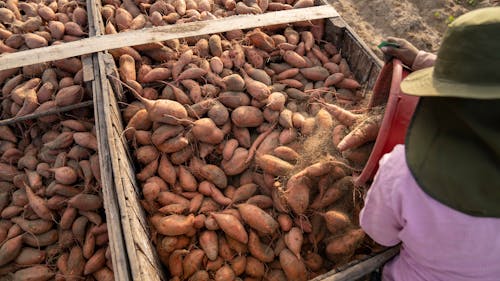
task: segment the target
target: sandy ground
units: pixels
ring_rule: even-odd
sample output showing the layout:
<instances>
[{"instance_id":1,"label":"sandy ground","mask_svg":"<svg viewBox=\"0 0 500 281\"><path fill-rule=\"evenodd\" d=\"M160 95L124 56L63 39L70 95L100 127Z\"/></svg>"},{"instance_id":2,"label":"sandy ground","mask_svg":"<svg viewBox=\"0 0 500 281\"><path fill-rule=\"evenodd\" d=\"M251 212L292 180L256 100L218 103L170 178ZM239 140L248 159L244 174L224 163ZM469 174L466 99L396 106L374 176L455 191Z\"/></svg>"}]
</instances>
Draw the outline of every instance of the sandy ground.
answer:
<instances>
[{"instance_id":1,"label":"sandy ground","mask_svg":"<svg viewBox=\"0 0 500 281\"><path fill-rule=\"evenodd\" d=\"M376 47L382 40L388 36L400 37L408 40L420 49L432 52L436 52L439 47L442 36L448 25L452 20L468 11L484 7L495 6L500 6L500 0L487 0L483 1L477 0L330 0L330 2L335 7L342 17L374 51L375 53L381 57L381 53Z\"/></svg>"}]
</instances>

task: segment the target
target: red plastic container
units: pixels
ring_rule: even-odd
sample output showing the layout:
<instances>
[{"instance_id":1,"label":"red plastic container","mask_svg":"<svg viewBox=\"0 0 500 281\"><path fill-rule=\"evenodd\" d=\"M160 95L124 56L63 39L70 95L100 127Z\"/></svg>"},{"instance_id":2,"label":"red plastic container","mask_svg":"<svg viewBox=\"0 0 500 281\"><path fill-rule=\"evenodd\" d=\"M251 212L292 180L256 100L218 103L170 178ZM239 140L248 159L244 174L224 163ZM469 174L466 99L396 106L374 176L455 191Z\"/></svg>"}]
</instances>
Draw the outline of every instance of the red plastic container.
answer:
<instances>
[{"instance_id":1,"label":"red plastic container","mask_svg":"<svg viewBox=\"0 0 500 281\"><path fill-rule=\"evenodd\" d=\"M407 95L402 93L400 87L401 81L409 74L408 70L404 68L400 60L395 59L385 64L380 73L375 84L369 106L370 107L386 104L386 107L380 130L369 158L362 172L355 180L355 185L362 186L372 181L378 169L378 165L379 161L384 154L392 151L395 145L404 143L406 132L413 114L419 101L419 97Z\"/></svg>"}]
</instances>

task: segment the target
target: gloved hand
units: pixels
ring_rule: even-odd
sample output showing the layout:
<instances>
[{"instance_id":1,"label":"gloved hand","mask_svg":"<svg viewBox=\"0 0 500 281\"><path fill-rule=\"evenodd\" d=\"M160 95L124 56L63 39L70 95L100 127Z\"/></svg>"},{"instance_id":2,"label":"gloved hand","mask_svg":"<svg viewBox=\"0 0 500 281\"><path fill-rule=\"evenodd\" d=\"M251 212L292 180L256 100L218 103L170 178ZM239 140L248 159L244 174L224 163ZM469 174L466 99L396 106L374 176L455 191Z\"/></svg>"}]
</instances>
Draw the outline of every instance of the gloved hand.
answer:
<instances>
[{"instance_id":1,"label":"gloved hand","mask_svg":"<svg viewBox=\"0 0 500 281\"><path fill-rule=\"evenodd\" d=\"M393 57L398 59L402 61L402 63L411 68L416 57L419 51L416 47L406 40L401 38L391 37L387 37L386 41L391 43L395 43L399 45L399 48L387 46L382 47L381 50L386 57Z\"/></svg>"}]
</instances>

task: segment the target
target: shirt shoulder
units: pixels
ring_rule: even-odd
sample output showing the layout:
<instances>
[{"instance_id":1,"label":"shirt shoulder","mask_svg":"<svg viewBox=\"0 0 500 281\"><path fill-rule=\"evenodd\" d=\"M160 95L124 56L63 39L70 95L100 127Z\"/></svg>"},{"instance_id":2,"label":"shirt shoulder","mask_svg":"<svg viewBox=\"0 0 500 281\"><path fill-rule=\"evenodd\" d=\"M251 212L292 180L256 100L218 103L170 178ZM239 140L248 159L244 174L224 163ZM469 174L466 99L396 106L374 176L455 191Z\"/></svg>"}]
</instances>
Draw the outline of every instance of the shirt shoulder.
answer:
<instances>
[{"instance_id":1,"label":"shirt shoulder","mask_svg":"<svg viewBox=\"0 0 500 281\"><path fill-rule=\"evenodd\" d=\"M379 164L379 169L375 177L380 182L382 182L384 187L394 189L398 187L401 182L405 182L413 178L406 161L405 150L405 146L401 144L397 144L392 151L386 154L380 159Z\"/></svg>"}]
</instances>

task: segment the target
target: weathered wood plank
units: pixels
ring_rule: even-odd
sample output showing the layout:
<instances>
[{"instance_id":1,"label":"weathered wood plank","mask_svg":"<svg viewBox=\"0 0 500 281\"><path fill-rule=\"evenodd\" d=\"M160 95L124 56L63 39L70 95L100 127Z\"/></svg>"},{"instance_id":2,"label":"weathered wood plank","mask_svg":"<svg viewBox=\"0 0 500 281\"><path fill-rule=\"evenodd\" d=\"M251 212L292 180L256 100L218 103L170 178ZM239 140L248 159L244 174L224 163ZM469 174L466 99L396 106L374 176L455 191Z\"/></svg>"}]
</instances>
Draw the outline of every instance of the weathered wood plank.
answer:
<instances>
[{"instance_id":1,"label":"weathered wood plank","mask_svg":"<svg viewBox=\"0 0 500 281\"><path fill-rule=\"evenodd\" d=\"M114 34L96 36L63 44L28 50L9 54L5 53L0 55L0 70L10 69L12 68L78 56L116 48L139 45L149 43L189 37L222 32L233 30L253 28L271 25L326 18L338 17L339 15L335 9L329 5L323 5L314 7L273 12L256 15L239 15L220 19L187 23L150 28Z\"/></svg>"},{"instance_id":2,"label":"weathered wood plank","mask_svg":"<svg viewBox=\"0 0 500 281\"><path fill-rule=\"evenodd\" d=\"M117 186L114 181L114 167L109 159L112 159L113 149L110 145L109 139L113 137L109 134L110 122L105 113L107 106L105 99L109 93L108 89L108 85L102 61L99 54L94 54L94 72L97 76L93 83L94 87L93 95L94 97L94 107L96 123L96 131L99 142L99 156L103 194L109 236L110 236L109 242L112 255L112 261L115 280L122 280L124 281L133 280L130 275L130 265L126 254L126 250L121 221L121 214L116 190Z\"/></svg>"},{"instance_id":3,"label":"weathered wood plank","mask_svg":"<svg viewBox=\"0 0 500 281\"><path fill-rule=\"evenodd\" d=\"M42 112L33 113L18 117L14 117L2 120L0 120L0 126L8 125L23 121L40 118L41 117L50 115L55 114L57 114L69 111L76 109L93 105L93 101L87 101L63 107L59 107Z\"/></svg>"},{"instance_id":4,"label":"weathered wood plank","mask_svg":"<svg viewBox=\"0 0 500 281\"><path fill-rule=\"evenodd\" d=\"M362 277L370 273L378 268L382 266L389 260L395 256L399 253L399 246L388 249L381 253L349 267L337 273L331 272L325 274L311 280L309 281L348 281L357 280Z\"/></svg>"}]
</instances>

